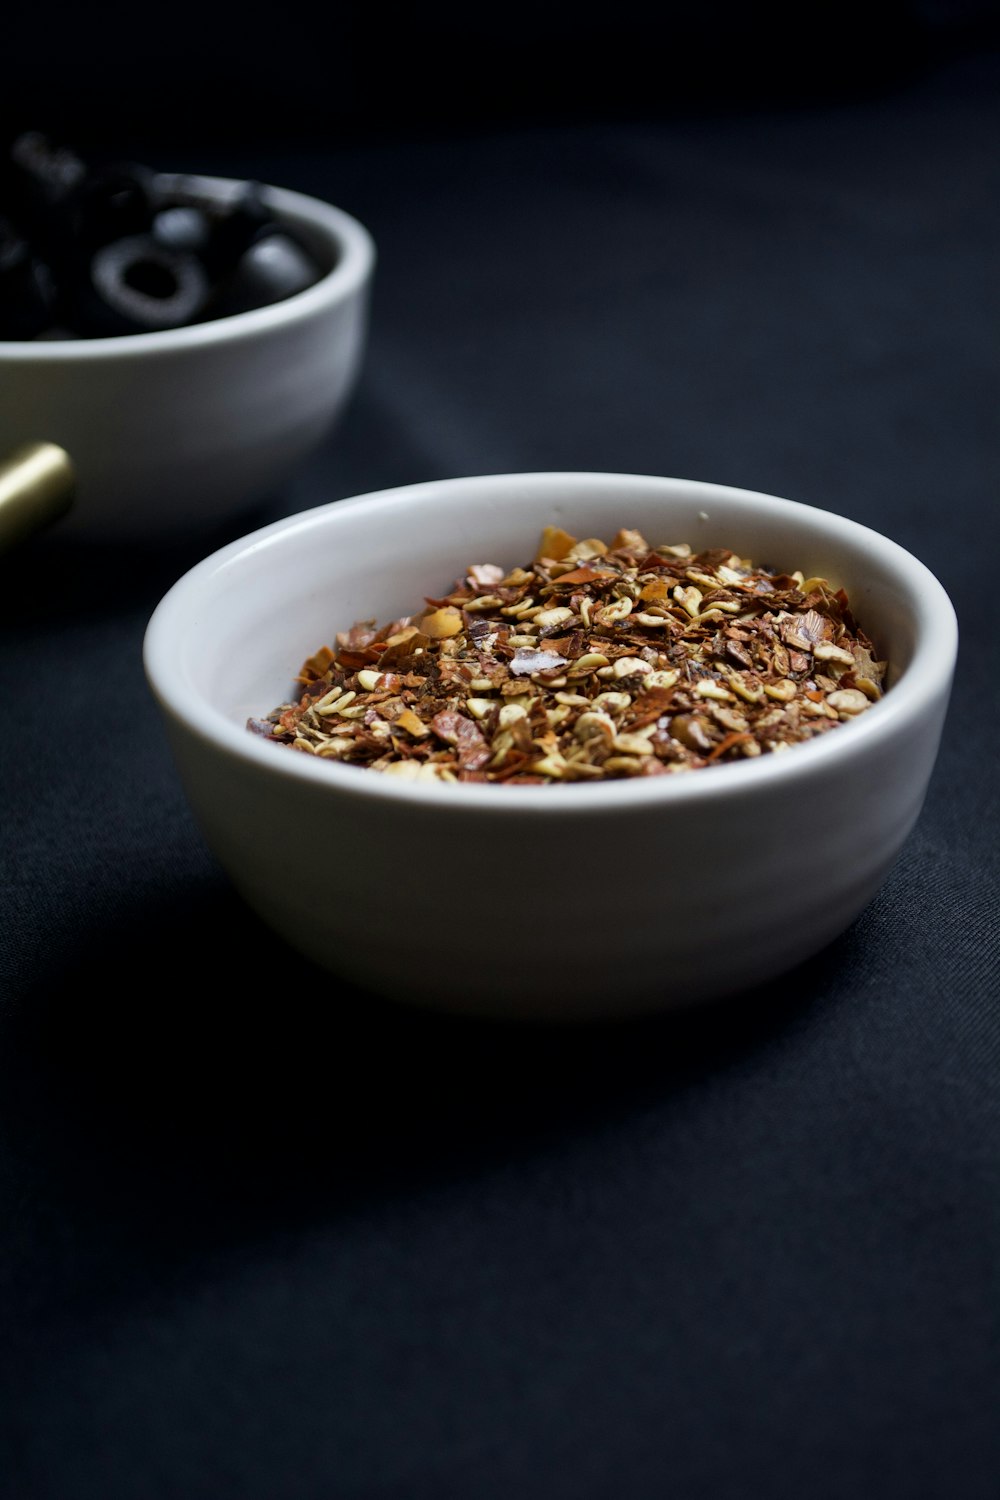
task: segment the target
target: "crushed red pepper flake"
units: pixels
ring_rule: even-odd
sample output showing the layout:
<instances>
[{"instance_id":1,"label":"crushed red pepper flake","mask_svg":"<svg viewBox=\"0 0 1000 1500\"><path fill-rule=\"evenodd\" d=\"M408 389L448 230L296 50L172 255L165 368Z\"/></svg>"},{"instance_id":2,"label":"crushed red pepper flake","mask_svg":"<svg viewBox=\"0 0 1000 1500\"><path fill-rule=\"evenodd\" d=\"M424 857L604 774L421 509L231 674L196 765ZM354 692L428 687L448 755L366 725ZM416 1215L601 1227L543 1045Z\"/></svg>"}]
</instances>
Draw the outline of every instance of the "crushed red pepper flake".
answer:
<instances>
[{"instance_id":1,"label":"crushed red pepper flake","mask_svg":"<svg viewBox=\"0 0 1000 1500\"><path fill-rule=\"evenodd\" d=\"M378 626L374 620L359 621L307 658L298 674L299 700L247 721L247 729L281 747L408 779L546 785L686 772L780 751L821 736L868 709L882 694L886 668L852 614L846 593L820 578L762 568L722 547L695 554L687 543L651 547L635 529L621 529L609 544L593 538L578 541L560 528L547 527L532 563L506 571L494 563L472 563L448 594L426 597L416 613Z\"/></svg>"}]
</instances>

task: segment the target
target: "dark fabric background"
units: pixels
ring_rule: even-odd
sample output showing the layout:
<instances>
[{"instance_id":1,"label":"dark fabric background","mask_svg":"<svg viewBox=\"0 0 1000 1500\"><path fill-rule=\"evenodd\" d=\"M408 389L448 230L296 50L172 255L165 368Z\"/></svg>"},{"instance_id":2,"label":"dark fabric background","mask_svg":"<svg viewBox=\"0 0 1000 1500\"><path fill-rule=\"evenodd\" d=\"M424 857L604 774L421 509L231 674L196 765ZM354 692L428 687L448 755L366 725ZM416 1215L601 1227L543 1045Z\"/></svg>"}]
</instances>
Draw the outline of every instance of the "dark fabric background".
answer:
<instances>
[{"instance_id":1,"label":"dark fabric background","mask_svg":"<svg viewBox=\"0 0 1000 1500\"><path fill-rule=\"evenodd\" d=\"M361 137L417 129L454 129L470 123L632 117L662 119L705 108L714 112L758 106L761 101L800 102L870 96L932 70L943 61L1000 45L1000 0L679 0L617 0L613 6L568 6L553 0L507 0L501 5L470 5L467 0L426 0L420 5L377 6L366 0L303 0L277 7L272 0L173 0L168 9L144 17L130 0L106 0L99 6L52 0L49 5L15 4L5 10L0 125L70 131L74 140L94 139L117 151L129 139L192 144L200 157L207 135L236 143Z\"/></svg>"},{"instance_id":2,"label":"dark fabric background","mask_svg":"<svg viewBox=\"0 0 1000 1500\"><path fill-rule=\"evenodd\" d=\"M0 971L0 1495L9 1500L753 1500L995 1500L1000 1488L1000 964L997 941L998 288L998 68L986 54L923 68L865 95L667 117L506 123L275 146L264 121L211 147L161 138L156 166L254 175L331 198L366 221L380 246L370 349L359 391L338 432L262 511L166 548L98 550L49 534L2 561L2 911ZM838 943L783 981L699 1015L581 1031L506 1029L412 1014L350 991L287 952L238 902L192 826L139 665L144 624L165 588L210 549L262 521L363 490L437 476L539 468L591 468L685 475L772 491L853 516L896 538L937 572L957 605L963 637L952 711L924 815L881 894ZM616 945L628 986L628 934L594 932L587 940ZM456 875L449 920L473 919ZM424 954L453 983L444 943Z\"/></svg>"}]
</instances>

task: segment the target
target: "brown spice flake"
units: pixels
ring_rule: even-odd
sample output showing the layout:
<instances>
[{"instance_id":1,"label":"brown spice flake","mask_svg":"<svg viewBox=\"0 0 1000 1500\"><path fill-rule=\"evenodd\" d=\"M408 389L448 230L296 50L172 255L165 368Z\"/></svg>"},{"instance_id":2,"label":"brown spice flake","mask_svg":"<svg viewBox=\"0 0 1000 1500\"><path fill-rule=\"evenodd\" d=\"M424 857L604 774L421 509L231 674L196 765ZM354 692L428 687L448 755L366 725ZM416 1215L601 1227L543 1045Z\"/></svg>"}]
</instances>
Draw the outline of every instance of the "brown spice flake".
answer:
<instances>
[{"instance_id":1,"label":"brown spice flake","mask_svg":"<svg viewBox=\"0 0 1000 1500\"><path fill-rule=\"evenodd\" d=\"M535 786L677 773L787 750L862 715L882 694L885 669L851 613L847 595L821 578L761 569L726 548L695 553L685 542L651 548L639 532L624 528L608 543L548 527L532 563L506 571L494 563L473 563L447 594L426 597L423 609L377 628L375 620L360 621L306 659L297 678L301 697L247 723L249 731L287 749L413 780Z\"/></svg>"}]
</instances>

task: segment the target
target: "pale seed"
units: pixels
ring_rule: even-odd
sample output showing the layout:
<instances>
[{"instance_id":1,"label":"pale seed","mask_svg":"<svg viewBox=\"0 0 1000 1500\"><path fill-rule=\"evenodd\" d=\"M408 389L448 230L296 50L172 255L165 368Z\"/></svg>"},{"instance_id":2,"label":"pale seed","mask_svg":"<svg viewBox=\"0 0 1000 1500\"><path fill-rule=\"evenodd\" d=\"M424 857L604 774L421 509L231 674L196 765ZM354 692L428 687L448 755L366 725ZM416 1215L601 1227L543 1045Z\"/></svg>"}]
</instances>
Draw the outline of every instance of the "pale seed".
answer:
<instances>
[{"instance_id":1,"label":"pale seed","mask_svg":"<svg viewBox=\"0 0 1000 1500\"><path fill-rule=\"evenodd\" d=\"M617 734L612 741L612 748L621 754L628 755L645 756L653 754L653 749L646 736L634 733Z\"/></svg>"},{"instance_id":2,"label":"pale seed","mask_svg":"<svg viewBox=\"0 0 1000 1500\"><path fill-rule=\"evenodd\" d=\"M534 623L538 629L544 630L573 618L573 610L561 606L539 611L534 618Z\"/></svg>"},{"instance_id":3,"label":"pale seed","mask_svg":"<svg viewBox=\"0 0 1000 1500\"><path fill-rule=\"evenodd\" d=\"M632 600L626 596L615 600L602 608L597 610L595 618L602 625L613 624L625 619L631 614L633 606Z\"/></svg>"},{"instance_id":4,"label":"pale seed","mask_svg":"<svg viewBox=\"0 0 1000 1500\"><path fill-rule=\"evenodd\" d=\"M620 772L626 774L638 774L642 768L642 758L624 755L615 755L608 758L604 763L604 770Z\"/></svg>"},{"instance_id":5,"label":"pale seed","mask_svg":"<svg viewBox=\"0 0 1000 1500\"><path fill-rule=\"evenodd\" d=\"M827 702L837 713L853 716L866 710L870 705L869 699L864 692L857 689L841 689L829 695Z\"/></svg>"},{"instance_id":6,"label":"pale seed","mask_svg":"<svg viewBox=\"0 0 1000 1500\"><path fill-rule=\"evenodd\" d=\"M613 674L616 679L637 675L650 675L653 669L649 663L639 658L633 657L621 657L613 665Z\"/></svg>"},{"instance_id":7,"label":"pale seed","mask_svg":"<svg viewBox=\"0 0 1000 1500\"><path fill-rule=\"evenodd\" d=\"M816 660L834 662L850 667L856 665L852 653L831 642L820 641L813 648L813 655Z\"/></svg>"},{"instance_id":8,"label":"pale seed","mask_svg":"<svg viewBox=\"0 0 1000 1500\"><path fill-rule=\"evenodd\" d=\"M615 726L613 721L606 713L598 712L589 712L581 715L574 728L574 736L581 741L585 741L599 735L611 740L615 733Z\"/></svg>"},{"instance_id":9,"label":"pale seed","mask_svg":"<svg viewBox=\"0 0 1000 1500\"><path fill-rule=\"evenodd\" d=\"M354 743L352 739L344 737L335 737L328 740L315 750L318 755L325 758L336 758L348 753L352 748Z\"/></svg>"},{"instance_id":10,"label":"pale seed","mask_svg":"<svg viewBox=\"0 0 1000 1500\"><path fill-rule=\"evenodd\" d=\"M735 671L727 674L727 680L735 693L746 701L752 703L763 702L764 690L762 686L753 687Z\"/></svg>"},{"instance_id":11,"label":"pale seed","mask_svg":"<svg viewBox=\"0 0 1000 1500\"><path fill-rule=\"evenodd\" d=\"M555 779L561 779L567 770L567 763L561 755L553 753L529 764L529 769L533 772Z\"/></svg>"},{"instance_id":12,"label":"pale seed","mask_svg":"<svg viewBox=\"0 0 1000 1500\"><path fill-rule=\"evenodd\" d=\"M695 689L696 696L720 702L734 702L734 695L728 689L723 687L718 683L709 679L703 679L697 685Z\"/></svg>"},{"instance_id":13,"label":"pale seed","mask_svg":"<svg viewBox=\"0 0 1000 1500\"><path fill-rule=\"evenodd\" d=\"M686 588L678 584L672 591L672 596L683 608L690 617L694 618L699 614L702 598L701 590L693 586Z\"/></svg>"},{"instance_id":14,"label":"pale seed","mask_svg":"<svg viewBox=\"0 0 1000 1500\"><path fill-rule=\"evenodd\" d=\"M389 775L404 780L417 780L420 773L420 764L412 760L403 760L401 761L392 761L378 768L385 775Z\"/></svg>"},{"instance_id":15,"label":"pale seed","mask_svg":"<svg viewBox=\"0 0 1000 1500\"><path fill-rule=\"evenodd\" d=\"M321 713L330 705L339 699L343 692L343 688L335 687L319 700L313 703L311 713Z\"/></svg>"},{"instance_id":16,"label":"pale seed","mask_svg":"<svg viewBox=\"0 0 1000 1500\"><path fill-rule=\"evenodd\" d=\"M577 657L570 669L569 676L589 676L593 672L597 672L598 667L607 666L607 657L599 651L587 651L581 657Z\"/></svg>"},{"instance_id":17,"label":"pale seed","mask_svg":"<svg viewBox=\"0 0 1000 1500\"><path fill-rule=\"evenodd\" d=\"M607 553L608 547L604 542L598 539L591 538L578 542L567 555L565 560L577 563L582 563Z\"/></svg>"},{"instance_id":18,"label":"pale seed","mask_svg":"<svg viewBox=\"0 0 1000 1500\"><path fill-rule=\"evenodd\" d=\"M347 705L353 703L357 696L356 692L350 691L342 694L331 703L326 699L322 700L326 706L315 705L316 711L324 717L341 713Z\"/></svg>"},{"instance_id":19,"label":"pale seed","mask_svg":"<svg viewBox=\"0 0 1000 1500\"><path fill-rule=\"evenodd\" d=\"M472 716L477 719L481 720L487 717L495 705L495 700L480 698L468 698L465 705Z\"/></svg>"}]
</instances>

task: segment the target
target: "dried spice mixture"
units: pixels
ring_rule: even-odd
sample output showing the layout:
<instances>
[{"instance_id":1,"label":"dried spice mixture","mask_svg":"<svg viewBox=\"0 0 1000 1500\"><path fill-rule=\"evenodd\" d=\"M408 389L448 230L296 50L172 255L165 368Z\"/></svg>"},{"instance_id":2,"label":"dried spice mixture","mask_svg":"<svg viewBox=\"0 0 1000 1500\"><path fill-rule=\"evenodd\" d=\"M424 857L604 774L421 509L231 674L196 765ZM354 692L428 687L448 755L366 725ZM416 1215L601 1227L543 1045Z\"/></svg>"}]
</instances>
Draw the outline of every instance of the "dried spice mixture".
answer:
<instances>
[{"instance_id":1,"label":"dried spice mixture","mask_svg":"<svg viewBox=\"0 0 1000 1500\"><path fill-rule=\"evenodd\" d=\"M687 544L651 547L636 530L620 530L608 545L547 527L533 562L507 572L492 563L473 565L448 595L427 600L425 609L387 624L357 623L305 661L298 678L303 696L247 728L293 750L408 779L539 785L679 773L776 752L824 734L864 711L881 696L885 668L852 615L846 595L822 579L767 571L723 548L694 553Z\"/></svg>"}]
</instances>

